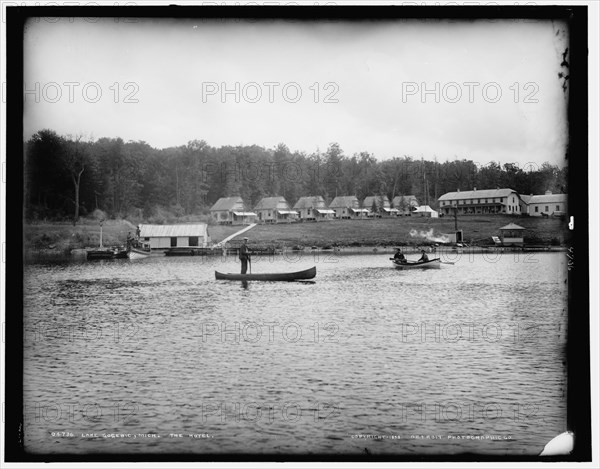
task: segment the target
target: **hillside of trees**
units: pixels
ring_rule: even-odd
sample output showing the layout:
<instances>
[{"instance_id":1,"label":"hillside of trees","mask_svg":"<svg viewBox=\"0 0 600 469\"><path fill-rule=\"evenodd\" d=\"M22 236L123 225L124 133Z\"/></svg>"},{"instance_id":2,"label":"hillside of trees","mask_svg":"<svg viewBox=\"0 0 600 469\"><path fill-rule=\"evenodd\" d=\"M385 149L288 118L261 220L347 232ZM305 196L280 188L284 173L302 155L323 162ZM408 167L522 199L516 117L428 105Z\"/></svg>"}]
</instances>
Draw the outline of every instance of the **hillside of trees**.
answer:
<instances>
[{"instance_id":1,"label":"hillside of trees","mask_svg":"<svg viewBox=\"0 0 600 469\"><path fill-rule=\"evenodd\" d=\"M282 195L293 205L300 196L322 195L328 203L337 195L355 195L361 200L370 195L387 195L391 200L398 195L416 195L420 202L437 208L437 198L448 191L509 187L523 194L543 194L547 189L557 193L567 193L567 169L545 163L541 166L491 163L482 166L466 159L445 162L429 161L404 155L380 162L368 151L346 156L338 144L332 143L325 152L303 153L290 150L284 143L270 150L256 145L212 147L203 140L190 141L185 145L163 149L156 149L144 142L125 142L120 138L101 138L92 142L79 136L62 136L46 128L34 134L25 144L24 193L26 219L31 220L76 220L99 209L111 217L158 222L167 214L171 217L200 216L207 213L211 205L221 197L241 195L250 210L264 196Z\"/></svg>"}]
</instances>

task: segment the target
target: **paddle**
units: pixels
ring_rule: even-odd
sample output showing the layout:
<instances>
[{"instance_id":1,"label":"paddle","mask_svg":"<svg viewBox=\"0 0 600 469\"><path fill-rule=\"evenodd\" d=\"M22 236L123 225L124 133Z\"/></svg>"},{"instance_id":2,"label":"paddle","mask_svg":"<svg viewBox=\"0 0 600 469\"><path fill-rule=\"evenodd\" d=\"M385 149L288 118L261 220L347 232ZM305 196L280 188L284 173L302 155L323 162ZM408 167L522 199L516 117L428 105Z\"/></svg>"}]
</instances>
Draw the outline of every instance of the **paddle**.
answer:
<instances>
[{"instance_id":1,"label":"paddle","mask_svg":"<svg viewBox=\"0 0 600 469\"><path fill-rule=\"evenodd\" d=\"M251 258L248 254L248 261L250 272L251 275L252 273L251 262Z\"/></svg>"}]
</instances>

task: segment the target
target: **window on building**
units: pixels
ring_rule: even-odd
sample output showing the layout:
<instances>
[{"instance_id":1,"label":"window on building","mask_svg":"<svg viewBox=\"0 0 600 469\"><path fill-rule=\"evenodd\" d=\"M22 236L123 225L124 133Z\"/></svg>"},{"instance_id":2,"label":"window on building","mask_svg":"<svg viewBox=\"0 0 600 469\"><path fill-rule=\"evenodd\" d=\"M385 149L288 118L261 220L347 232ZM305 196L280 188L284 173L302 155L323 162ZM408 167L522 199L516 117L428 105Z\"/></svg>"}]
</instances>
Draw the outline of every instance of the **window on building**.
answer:
<instances>
[{"instance_id":1,"label":"window on building","mask_svg":"<svg viewBox=\"0 0 600 469\"><path fill-rule=\"evenodd\" d=\"M192 247L192 246L197 247L198 245L198 236L190 236L189 239L189 246Z\"/></svg>"},{"instance_id":2,"label":"window on building","mask_svg":"<svg viewBox=\"0 0 600 469\"><path fill-rule=\"evenodd\" d=\"M537 206L535 206L534 210L536 213L539 212L539 207Z\"/></svg>"},{"instance_id":3,"label":"window on building","mask_svg":"<svg viewBox=\"0 0 600 469\"><path fill-rule=\"evenodd\" d=\"M549 207L547 206L545 206L545 212L548 212L549 211Z\"/></svg>"},{"instance_id":4,"label":"window on building","mask_svg":"<svg viewBox=\"0 0 600 469\"><path fill-rule=\"evenodd\" d=\"M508 206L508 210L510 213L511 209L511 206Z\"/></svg>"},{"instance_id":5,"label":"window on building","mask_svg":"<svg viewBox=\"0 0 600 469\"><path fill-rule=\"evenodd\" d=\"M556 211L560 211L560 209L559 205L556 205L555 211L556 209Z\"/></svg>"},{"instance_id":6,"label":"window on building","mask_svg":"<svg viewBox=\"0 0 600 469\"><path fill-rule=\"evenodd\" d=\"M177 245L177 237L170 237L170 246L172 247L176 247Z\"/></svg>"}]
</instances>

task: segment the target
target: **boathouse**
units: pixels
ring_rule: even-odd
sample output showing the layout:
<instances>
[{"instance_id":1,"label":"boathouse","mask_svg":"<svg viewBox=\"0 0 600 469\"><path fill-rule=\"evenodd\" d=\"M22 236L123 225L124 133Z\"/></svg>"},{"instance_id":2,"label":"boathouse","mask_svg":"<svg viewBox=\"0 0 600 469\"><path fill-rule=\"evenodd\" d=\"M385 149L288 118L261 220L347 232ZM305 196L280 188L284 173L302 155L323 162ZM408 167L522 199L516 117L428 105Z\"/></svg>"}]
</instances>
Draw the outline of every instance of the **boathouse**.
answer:
<instances>
[{"instance_id":1,"label":"boathouse","mask_svg":"<svg viewBox=\"0 0 600 469\"><path fill-rule=\"evenodd\" d=\"M206 247L210 241L208 230L208 225L204 223L196 223L192 224L164 225L139 224L140 234L140 239L144 242L150 244L151 249L166 249L176 247Z\"/></svg>"},{"instance_id":2,"label":"boathouse","mask_svg":"<svg viewBox=\"0 0 600 469\"><path fill-rule=\"evenodd\" d=\"M507 225L500 228L500 239L503 246L509 246L514 245L519 246L523 246L524 242L524 234L525 228L520 226L513 223Z\"/></svg>"}]
</instances>

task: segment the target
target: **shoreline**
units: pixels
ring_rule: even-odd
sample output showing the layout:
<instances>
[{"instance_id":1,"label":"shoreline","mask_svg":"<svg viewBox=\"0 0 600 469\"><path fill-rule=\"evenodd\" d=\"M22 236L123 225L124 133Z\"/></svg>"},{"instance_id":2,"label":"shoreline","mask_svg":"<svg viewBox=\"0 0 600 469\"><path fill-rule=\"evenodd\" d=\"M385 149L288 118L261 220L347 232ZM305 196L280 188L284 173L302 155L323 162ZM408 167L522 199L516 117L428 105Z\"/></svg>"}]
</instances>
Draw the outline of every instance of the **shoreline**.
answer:
<instances>
[{"instance_id":1,"label":"shoreline","mask_svg":"<svg viewBox=\"0 0 600 469\"><path fill-rule=\"evenodd\" d=\"M429 250L427 246L399 246L403 254L418 255L423 248L431 256L438 256L462 254L499 253L506 252L534 252L538 253L551 252L566 252L569 248L565 246L512 246L498 247L474 246L460 247L443 245ZM352 246L350 247L340 247L333 249L310 248L296 249L289 248L272 252L255 252L251 254L256 257L277 256L313 256L317 255L330 256L361 255L394 255L396 246ZM23 253L24 262L49 261L87 261L87 250L82 248L75 248L68 252L56 249L25 249ZM207 256L216 256L237 257L237 252L232 251L224 255L222 250L218 249ZM168 257L163 250L151 252L150 257Z\"/></svg>"},{"instance_id":2,"label":"shoreline","mask_svg":"<svg viewBox=\"0 0 600 469\"><path fill-rule=\"evenodd\" d=\"M459 224L466 247L454 246L443 239L445 233L451 233L454 229L454 221L416 217L403 217L395 219L351 220L336 220L318 223L274 224L253 226L248 233L251 249L255 255L268 255L299 252L343 255L354 254L393 254L397 246L406 254L415 254L424 248L428 253L434 247L449 254L459 252L531 251L540 252L565 251L570 244L570 233L563 221L557 219L523 218L497 216L484 216L462 217ZM24 228L24 242L23 251L24 261L86 258L86 249L96 249L100 242L100 227L90 219L74 225L59 222L25 223ZM103 246L125 246L127 235L134 225L126 220L110 220L103 224ZM499 235L498 229L510 222L516 222L525 227L524 246L494 246L492 238ZM239 227L211 225L207 228L213 245L240 233ZM236 253L240 239L234 236L226 245L230 254ZM163 256L164 252L155 254ZM210 250L207 255L214 254Z\"/></svg>"}]
</instances>

